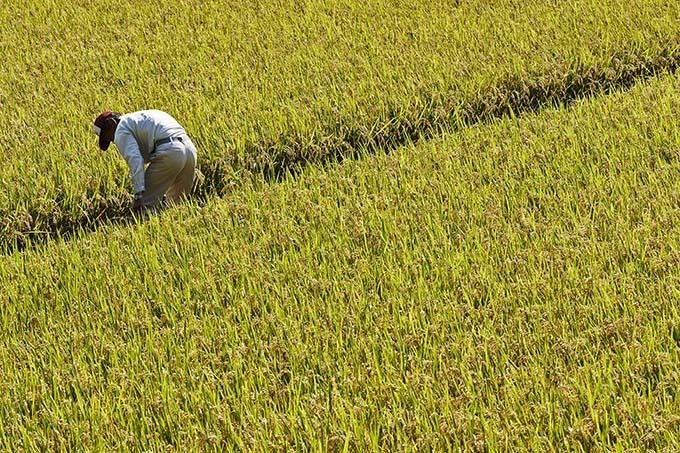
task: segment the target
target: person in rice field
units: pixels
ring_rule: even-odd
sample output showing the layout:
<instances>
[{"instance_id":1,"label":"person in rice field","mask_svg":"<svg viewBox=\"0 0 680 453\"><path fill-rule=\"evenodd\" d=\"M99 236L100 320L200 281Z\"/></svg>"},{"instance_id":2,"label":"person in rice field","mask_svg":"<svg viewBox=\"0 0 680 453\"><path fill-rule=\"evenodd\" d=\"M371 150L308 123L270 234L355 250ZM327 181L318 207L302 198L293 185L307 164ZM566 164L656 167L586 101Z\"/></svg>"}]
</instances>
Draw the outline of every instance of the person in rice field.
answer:
<instances>
[{"instance_id":1,"label":"person in rice field","mask_svg":"<svg viewBox=\"0 0 680 453\"><path fill-rule=\"evenodd\" d=\"M115 144L120 154L127 163L131 174L134 197L132 208L134 212L155 211L163 201L178 202L190 195L195 176L197 159L196 148L182 126L170 114L157 110L144 110L126 114L122 114L106 110L94 120L93 131L99 138L99 147L103 150L107 150L111 142Z\"/></svg>"}]
</instances>

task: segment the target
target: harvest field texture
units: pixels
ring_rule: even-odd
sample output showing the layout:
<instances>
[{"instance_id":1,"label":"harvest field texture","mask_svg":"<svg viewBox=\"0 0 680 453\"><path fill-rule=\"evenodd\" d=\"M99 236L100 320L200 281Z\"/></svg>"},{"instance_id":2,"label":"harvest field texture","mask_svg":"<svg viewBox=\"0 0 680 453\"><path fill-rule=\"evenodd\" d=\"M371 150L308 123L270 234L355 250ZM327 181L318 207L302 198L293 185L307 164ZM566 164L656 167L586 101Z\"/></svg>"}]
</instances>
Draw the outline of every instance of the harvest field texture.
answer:
<instances>
[{"instance_id":1,"label":"harvest field texture","mask_svg":"<svg viewBox=\"0 0 680 453\"><path fill-rule=\"evenodd\" d=\"M96 8L84 1L40 2L13 0L0 4L0 44L7 63L0 68L0 103L8 114L0 117L0 140L5 158L0 173L0 244L6 250L21 248L31 239L42 239L128 215L129 183L120 159L98 152L89 128L91 120L105 108L125 112L154 107L170 112L191 132L201 152L201 168L206 177L203 196L225 193L252 174L280 177L299 165L354 155L366 147L382 148L512 111L516 112L621 85L678 65L680 53L680 13L675 2L666 0L550 1L397 1L393 0L295 1L140 1L100 5Z\"/></svg>"},{"instance_id":2,"label":"harvest field texture","mask_svg":"<svg viewBox=\"0 0 680 453\"><path fill-rule=\"evenodd\" d=\"M367 1L307 2L151 1L101 5L71 0L59 3L10 1L0 5L0 45L8 63L0 68L0 142L5 157L0 172L0 330L0 448L4 450L337 451L676 451L680 446L680 309L680 177L680 76L680 2L668 1ZM130 176L114 148L102 154L88 128L104 107L124 112L157 107L180 119L196 143L205 180L192 201L138 222L129 215Z\"/></svg>"}]
</instances>

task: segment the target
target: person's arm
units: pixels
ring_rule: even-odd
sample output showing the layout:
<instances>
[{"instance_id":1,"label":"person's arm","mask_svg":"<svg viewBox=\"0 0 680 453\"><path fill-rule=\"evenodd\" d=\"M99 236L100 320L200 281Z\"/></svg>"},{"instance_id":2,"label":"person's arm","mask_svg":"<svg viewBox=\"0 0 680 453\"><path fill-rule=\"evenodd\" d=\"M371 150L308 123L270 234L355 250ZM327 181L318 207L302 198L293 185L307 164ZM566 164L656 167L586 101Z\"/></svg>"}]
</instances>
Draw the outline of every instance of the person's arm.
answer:
<instances>
[{"instance_id":1,"label":"person's arm","mask_svg":"<svg viewBox=\"0 0 680 453\"><path fill-rule=\"evenodd\" d=\"M119 152L125 160L130 170L131 178L134 192L136 195L145 191L144 168L144 161L135 138L132 134L126 131L122 131L116 138L115 142Z\"/></svg>"}]
</instances>

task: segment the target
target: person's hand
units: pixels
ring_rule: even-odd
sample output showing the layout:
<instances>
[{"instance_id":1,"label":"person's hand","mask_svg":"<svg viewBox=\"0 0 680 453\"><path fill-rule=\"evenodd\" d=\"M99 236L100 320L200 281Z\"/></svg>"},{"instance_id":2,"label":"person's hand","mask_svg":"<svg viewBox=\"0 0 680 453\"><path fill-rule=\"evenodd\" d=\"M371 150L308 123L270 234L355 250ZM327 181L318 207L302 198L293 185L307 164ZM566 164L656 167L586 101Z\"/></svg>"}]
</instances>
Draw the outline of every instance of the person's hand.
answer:
<instances>
[{"instance_id":1,"label":"person's hand","mask_svg":"<svg viewBox=\"0 0 680 453\"><path fill-rule=\"evenodd\" d=\"M134 213L138 213L142 211L143 207L143 203L142 202L144 194L144 190L135 194L132 206L132 209Z\"/></svg>"}]
</instances>

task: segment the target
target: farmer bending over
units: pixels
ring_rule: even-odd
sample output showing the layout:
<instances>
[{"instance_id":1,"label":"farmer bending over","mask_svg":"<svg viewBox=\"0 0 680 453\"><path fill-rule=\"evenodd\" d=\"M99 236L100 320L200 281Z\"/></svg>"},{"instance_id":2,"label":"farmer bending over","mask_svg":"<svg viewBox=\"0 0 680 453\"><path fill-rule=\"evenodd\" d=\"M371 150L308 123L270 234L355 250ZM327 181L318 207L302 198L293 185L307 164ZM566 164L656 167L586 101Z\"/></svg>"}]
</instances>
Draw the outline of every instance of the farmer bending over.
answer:
<instances>
[{"instance_id":1,"label":"farmer bending over","mask_svg":"<svg viewBox=\"0 0 680 453\"><path fill-rule=\"evenodd\" d=\"M99 137L99 147L103 150L107 150L112 140L130 169L134 193L133 211L155 210L164 199L174 202L189 196L193 183L197 159L194 145L181 125L167 113L157 110L146 110L122 115L108 110L101 114L95 120L93 130Z\"/></svg>"}]
</instances>

